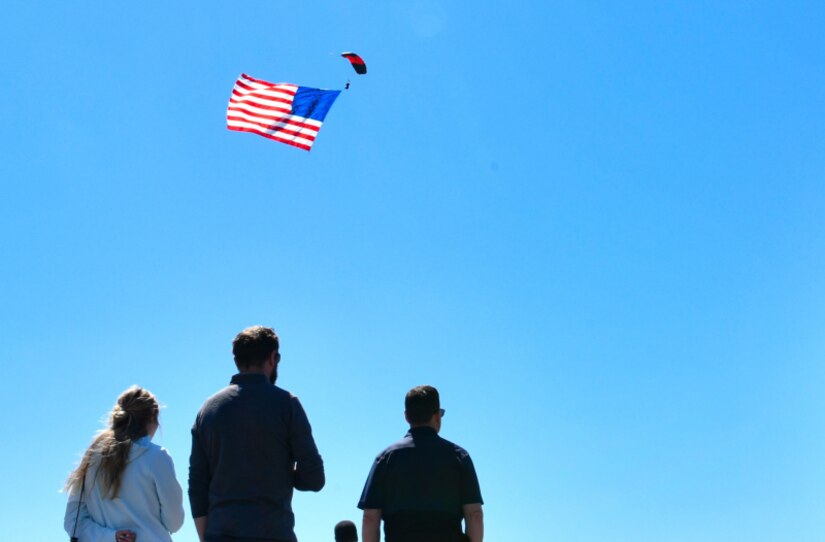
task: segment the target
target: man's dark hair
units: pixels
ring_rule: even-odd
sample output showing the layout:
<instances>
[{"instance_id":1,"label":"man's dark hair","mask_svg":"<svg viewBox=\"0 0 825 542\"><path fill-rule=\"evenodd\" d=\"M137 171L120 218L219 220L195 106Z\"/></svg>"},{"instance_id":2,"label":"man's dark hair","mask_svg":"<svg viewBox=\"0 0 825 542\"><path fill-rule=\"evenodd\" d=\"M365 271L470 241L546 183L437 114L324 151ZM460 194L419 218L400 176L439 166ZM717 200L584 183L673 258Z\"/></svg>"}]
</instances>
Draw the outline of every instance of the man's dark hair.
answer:
<instances>
[{"instance_id":1,"label":"man's dark hair","mask_svg":"<svg viewBox=\"0 0 825 542\"><path fill-rule=\"evenodd\" d=\"M358 542L357 530L355 525L352 521L344 520L336 524L334 531L336 542Z\"/></svg>"},{"instance_id":2,"label":"man's dark hair","mask_svg":"<svg viewBox=\"0 0 825 542\"><path fill-rule=\"evenodd\" d=\"M272 352L278 352L279 344L279 340L277 335L273 329L258 325L244 329L238 334L233 341L233 353L235 362L238 368L260 367Z\"/></svg>"},{"instance_id":3,"label":"man's dark hair","mask_svg":"<svg viewBox=\"0 0 825 542\"><path fill-rule=\"evenodd\" d=\"M439 394L436 388L428 385L423 385L412 388L406 395L405 402L405 409L409 423L413 425L426 424L431 418L440 408L440 403Z\"/></svg>"}]
</instances>

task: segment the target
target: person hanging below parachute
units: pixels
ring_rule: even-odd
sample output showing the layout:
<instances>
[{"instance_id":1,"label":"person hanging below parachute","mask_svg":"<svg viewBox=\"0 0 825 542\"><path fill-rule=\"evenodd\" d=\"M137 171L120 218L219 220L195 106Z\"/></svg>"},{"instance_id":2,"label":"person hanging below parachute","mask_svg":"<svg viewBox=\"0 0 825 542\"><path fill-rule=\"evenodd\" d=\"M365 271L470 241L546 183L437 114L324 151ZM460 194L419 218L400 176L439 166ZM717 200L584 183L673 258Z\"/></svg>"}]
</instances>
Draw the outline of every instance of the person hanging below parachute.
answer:
<instances>
[{"instance_id":1,"label":"person hanging below parachute","mask_svg":"<svg viewBox=\"0 0 825 542\"><path fill-rule=\"evenodd\" d=\"M367 68L364 60L357 54L353 52L343 52L340 56L347 59L351 64L356 73L360 75L363 75L367 73ZM345 90L350 88L350 81L348 80L345 86Z\"/></svg>"}]
</instances>

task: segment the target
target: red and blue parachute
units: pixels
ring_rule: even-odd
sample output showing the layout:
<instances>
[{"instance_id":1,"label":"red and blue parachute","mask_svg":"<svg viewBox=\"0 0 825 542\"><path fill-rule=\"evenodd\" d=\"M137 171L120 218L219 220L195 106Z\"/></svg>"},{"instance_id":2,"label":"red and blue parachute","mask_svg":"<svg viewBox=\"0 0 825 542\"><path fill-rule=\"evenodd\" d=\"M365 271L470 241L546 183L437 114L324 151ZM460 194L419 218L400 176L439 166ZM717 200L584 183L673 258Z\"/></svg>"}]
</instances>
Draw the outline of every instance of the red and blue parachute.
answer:
<instances>
[{"instance_id":1,"label":"red and blue parachute","mask_svg":"<svg viewBox=\"0 0 825 542\"><path fill-rule=\"evenodd\" d=\"M353 52L342 52L341 56L349 60L353 68L358 74L362 75L367 73L367 68L365 63L363 59L357 54Z\"/></svg>"}]
</instances>

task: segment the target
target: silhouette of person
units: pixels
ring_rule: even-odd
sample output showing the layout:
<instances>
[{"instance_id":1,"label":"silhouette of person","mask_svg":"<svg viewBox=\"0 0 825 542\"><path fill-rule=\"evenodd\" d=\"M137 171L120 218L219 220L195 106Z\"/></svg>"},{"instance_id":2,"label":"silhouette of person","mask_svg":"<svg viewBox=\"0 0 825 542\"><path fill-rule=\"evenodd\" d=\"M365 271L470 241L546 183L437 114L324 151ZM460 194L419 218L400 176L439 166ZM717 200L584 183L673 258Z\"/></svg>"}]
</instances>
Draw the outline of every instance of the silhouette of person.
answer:
<instances>
[{"instance_id":1,"label":"silhouette of person","mask_svg":"<svg viewBox=\"0 0 825 542\"><path fill-rule=\"evenodd\" d=\"M335 535L335 542L358 542L358 536L356 526L352 521L347 520L343 520L336 524L334 531Z\"/></svg>"}]
</instances>

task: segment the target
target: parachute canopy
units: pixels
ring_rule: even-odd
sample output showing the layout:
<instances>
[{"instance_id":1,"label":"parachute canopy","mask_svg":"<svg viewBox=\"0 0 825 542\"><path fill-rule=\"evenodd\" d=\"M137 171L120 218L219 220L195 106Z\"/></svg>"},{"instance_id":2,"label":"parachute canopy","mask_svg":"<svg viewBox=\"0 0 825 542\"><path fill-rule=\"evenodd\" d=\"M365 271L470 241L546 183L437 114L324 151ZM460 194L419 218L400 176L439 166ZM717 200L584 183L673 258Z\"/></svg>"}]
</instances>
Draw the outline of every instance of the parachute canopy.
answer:
<instances>
[{"instance_id":1,"label":"parachute canopy","mask_svg":"<svg viewBox=\"0 0 825 542\"><path fill-rule=\"evenodd\" d=\"M349 60L356 73L361 74L367 74L367 69L366 65L364 61L360 56L353 52L342 52L341 56Z\"/></svg>"}]
</instances>

